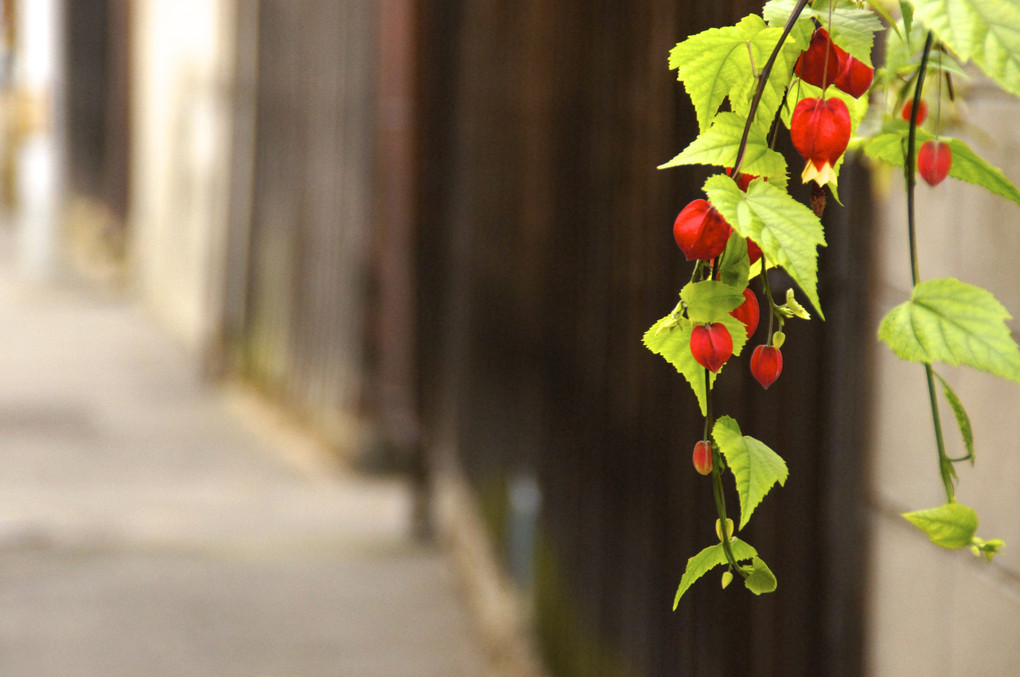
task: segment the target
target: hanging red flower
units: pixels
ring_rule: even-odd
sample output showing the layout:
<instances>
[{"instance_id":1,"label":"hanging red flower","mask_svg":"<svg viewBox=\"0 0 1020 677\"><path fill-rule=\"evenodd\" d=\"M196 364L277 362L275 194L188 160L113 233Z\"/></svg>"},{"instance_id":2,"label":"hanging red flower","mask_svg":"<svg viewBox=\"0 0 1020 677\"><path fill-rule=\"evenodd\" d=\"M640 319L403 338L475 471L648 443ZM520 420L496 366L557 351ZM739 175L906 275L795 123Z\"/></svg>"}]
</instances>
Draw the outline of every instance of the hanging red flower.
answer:
<instances>
[{"instance_id":1,"label":"hanging red flower","mask_svg":"<svg viewBox=\"0 0 1020 677\"><path fill-rule=\"evenodd\" d=\"M834 178L833 167L846 149L849 142L851 125L849 112L844 102L839 99L831 97L827 99L807 98L797 104L791 119L791 135L794 146L807 161L802 177L803 182L815 181L820 186L826 184Z\"/></svg>"}]
</instances>

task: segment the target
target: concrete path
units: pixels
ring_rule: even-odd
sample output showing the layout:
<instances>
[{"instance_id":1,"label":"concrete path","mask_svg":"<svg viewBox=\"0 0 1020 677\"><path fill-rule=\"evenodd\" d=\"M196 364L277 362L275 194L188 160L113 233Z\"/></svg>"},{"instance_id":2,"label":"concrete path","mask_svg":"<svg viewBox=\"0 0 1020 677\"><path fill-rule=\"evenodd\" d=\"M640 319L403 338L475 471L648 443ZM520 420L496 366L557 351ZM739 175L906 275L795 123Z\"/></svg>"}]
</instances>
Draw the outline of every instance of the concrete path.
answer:
<instances>
[{"instance_id":1,"label":"concrete path","mask_svg":"<svg viewBox=\"0 0 1020 677\"><path fill-rule=\"evenodd\" d=\"M67 285L43 288L19 285L0 269L0 674L4 677L317 677L477 677L492 674L464 609L452 567L444 555L407 540L408 496L401 482L363 478L338 469L323 451L278 423L268 411L238 395L226 396L201 384L194 361L137 309L118 295Z\"/></svg>"}]
</instances>

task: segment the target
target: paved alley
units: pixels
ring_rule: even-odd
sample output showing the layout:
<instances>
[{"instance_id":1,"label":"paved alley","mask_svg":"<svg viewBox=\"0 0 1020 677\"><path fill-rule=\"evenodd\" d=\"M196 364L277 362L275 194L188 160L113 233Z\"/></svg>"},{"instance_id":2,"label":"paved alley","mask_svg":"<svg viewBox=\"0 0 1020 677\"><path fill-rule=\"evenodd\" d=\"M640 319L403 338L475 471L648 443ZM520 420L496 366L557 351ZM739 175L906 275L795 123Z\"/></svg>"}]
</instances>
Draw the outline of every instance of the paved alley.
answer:
<instances>
[{"instance_id":1,"label":"paved alley","mask_svg":"<svg viewBox=\"0 0 1020 677\"><path fill-rule=\"evenodd\" d=\"M407 537L408 496L400 481L361 478L339 469L321 449L274 421L274 414L239 395L226 395L200 382L195 361L122 295L74 285L37 287L14 282L8 273L0 274L0 674L4 677L232 677L453 677L490 675L464 606L451 563L441 552L412 544Z\"/></svg>"}]
</instances>

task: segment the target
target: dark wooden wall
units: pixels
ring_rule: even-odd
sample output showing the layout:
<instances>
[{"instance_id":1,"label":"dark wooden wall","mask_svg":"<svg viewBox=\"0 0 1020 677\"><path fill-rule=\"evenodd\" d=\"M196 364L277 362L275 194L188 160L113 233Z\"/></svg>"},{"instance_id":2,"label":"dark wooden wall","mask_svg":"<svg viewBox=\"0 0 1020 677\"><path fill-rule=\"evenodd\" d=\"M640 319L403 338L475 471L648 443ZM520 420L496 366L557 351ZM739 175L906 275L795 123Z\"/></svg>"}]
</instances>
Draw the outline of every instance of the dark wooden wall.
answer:
<instances>
[{"instance_id":1,"label":"dark wooden wall","mask_svg":"<svg viewBox=\"0 0 1020 677\"><path fill-rule=\"evenodd\" d=\"M751 380L744 365L730 367L719 383L719 414L727 413L786 457L792 471L787 487L766 499L746 533L781 579L778 592L759 599L740 589L718 590L718 572L696 585L675 614L669 609L687 558L714 541L711 486L691 469L690 453L703 425L683 378L639 343L643 331L672 308L690 269L671 240L672 219L700 191L704 169L654 170L696 135L693 111L665 62L669 48L689 33L735 22L760 2L704 3L657 0L421 0L419 307L422 418L433 450L452 449L474 487L501 554L534 596L542 649L555 675L860 675L860 451L859 412L863 388L860 346L871 340L859 298L867 286L837 287L846 278L865 280L866 214L829 207L830 248L822 257L822 291L830 321L789 326L785 374L767 393ZM537 483L542 503L533 539L527 535L527 504L513 499L530 482ZM846 172L843 197L866 194L866 182ZM521 550L533 568L520 574Z\"/></svg>"},{"instance_id":2,"label":"dark wooden wall","mask_svg":"<svg viewBox=\"0 0 1020 677\"><path fill-rule=\"evenodd\" d=\"M347 435L348 419L361 410L368 353L365 343L375 205L375 60L377 16L372 0L321 1L251 0L238 4L238 67L234 175L222 356L228 365L302 413L331 435Z\"/></svg>"}]
</instances>

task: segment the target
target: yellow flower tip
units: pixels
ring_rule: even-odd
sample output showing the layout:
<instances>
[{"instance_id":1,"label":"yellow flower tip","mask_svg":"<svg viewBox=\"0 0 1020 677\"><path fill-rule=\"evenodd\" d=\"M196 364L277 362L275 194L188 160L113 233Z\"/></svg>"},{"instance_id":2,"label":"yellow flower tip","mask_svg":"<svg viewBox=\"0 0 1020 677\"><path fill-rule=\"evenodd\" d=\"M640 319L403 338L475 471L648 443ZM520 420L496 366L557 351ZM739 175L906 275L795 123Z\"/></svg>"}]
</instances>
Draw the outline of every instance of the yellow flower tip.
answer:
<instances>
[{"instance_id":1,"label":"yellow flower tip","mask_svg":"<svg viewBox=\"0 0 1020 677\"><path fill-rule=\"evenodd\" d=\"M826 162L820 167L816 167L812 161L808 160L802 175L802 182L807 183L814 180L819 186L823 186L834 180L836 176L830 163Z\"/></svg>"}]
</instances>

